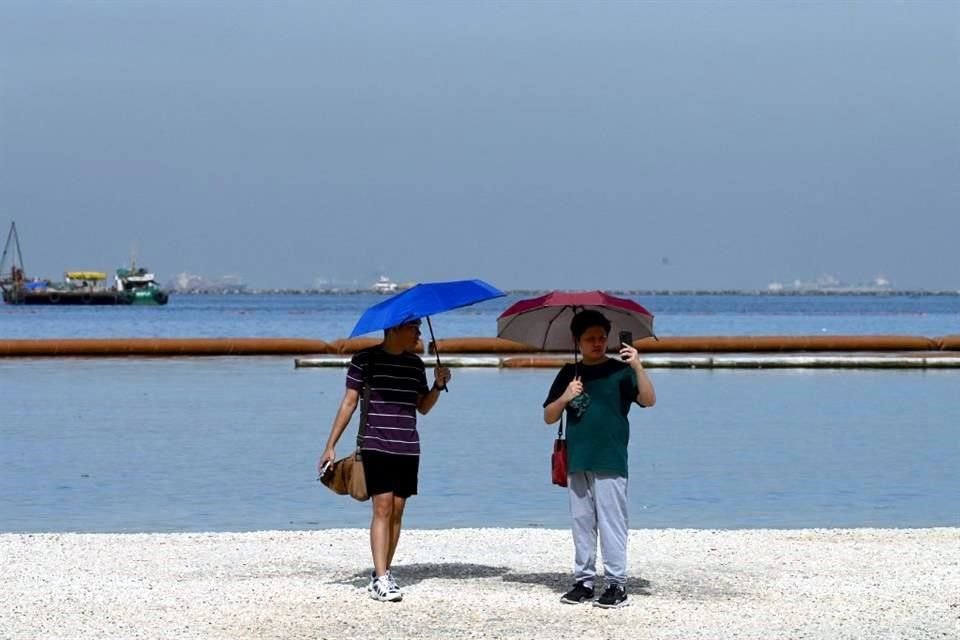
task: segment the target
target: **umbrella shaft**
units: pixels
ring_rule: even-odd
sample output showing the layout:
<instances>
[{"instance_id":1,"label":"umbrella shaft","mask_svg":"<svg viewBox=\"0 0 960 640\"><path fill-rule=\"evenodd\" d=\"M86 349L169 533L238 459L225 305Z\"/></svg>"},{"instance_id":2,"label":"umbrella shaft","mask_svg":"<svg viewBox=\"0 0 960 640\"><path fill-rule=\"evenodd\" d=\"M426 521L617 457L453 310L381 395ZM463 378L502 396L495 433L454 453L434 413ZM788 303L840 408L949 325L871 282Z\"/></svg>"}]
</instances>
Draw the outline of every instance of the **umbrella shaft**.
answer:
<instances>
[{"instance_id":1,"label":"umbrella shaft","mask_svg":"<svg viewBox=\"0 0 960 640\"><path fill-rule=\"evenodd\" d=\"M442 366L441 363L439 353L434 336L432 325L431 321L429 316L426 316L427 323L431 341L436 359L437 365L438 367ZM449 391L446 385L441 388L445 391Z\"/></svg>"}]
</instances>

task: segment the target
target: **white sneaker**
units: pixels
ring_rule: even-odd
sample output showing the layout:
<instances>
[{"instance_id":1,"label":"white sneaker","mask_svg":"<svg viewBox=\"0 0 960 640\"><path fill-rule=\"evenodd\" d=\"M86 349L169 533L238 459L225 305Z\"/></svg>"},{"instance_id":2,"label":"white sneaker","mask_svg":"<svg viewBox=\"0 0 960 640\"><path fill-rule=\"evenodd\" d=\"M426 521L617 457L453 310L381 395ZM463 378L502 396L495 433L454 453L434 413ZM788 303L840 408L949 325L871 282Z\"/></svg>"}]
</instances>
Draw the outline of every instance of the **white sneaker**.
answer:
<instances>
[{"instance_id":1,"label":"white sneaker","mask_svg":"<svg viewBox=\"0 0 960 640\"><path fill-rule=\"evenodd\" d=\"M374 582L370 591L370 597L379 601L388 601L394 602L402 600L402 593L395 584L391 585L388 575L384 575L377 578Z\"/></svg>"},{"instance_id":2,"label":"white sneaker","mask_svg":"<svg viewBox=\"0 0 960 640\"><path fill-rule=\"evenodd\" d=\"M400 589L398 584L394 578L391 571L387 570L386 574L389 584L392 588L398 590ZM367 586L366 591L371 592L377 579L375 571L371 572L370 581Z\"/></svg>"}]
</instances>

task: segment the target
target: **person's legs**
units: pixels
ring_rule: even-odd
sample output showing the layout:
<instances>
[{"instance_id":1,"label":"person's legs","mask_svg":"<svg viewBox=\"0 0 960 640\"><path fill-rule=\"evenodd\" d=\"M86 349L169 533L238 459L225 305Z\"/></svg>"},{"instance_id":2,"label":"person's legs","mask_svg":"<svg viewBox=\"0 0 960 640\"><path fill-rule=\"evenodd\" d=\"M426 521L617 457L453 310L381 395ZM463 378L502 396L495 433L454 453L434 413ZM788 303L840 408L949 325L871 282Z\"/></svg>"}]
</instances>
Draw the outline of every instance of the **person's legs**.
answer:
<instances>
[{"instance_id":1,"label":"person's legs","mask_svg":"<svg viewBox=\"0 0 960 640\"><path fill-rule=\"evenodd\" d=\"M417 494L418 486L419 456L391 455L390 459L391 481L393 500L393 505L390 522L390 541L386 569L390 571L399 540L402 526L402 519L407 501L410 496ZM392 583L396 584L391 575Z\"/></svg>"},{"instance_id":2,"label":"person's legs","mask_svg":"<svg viewBox=\"0 0 960 640\"><path fill-rule=\"evenodd\" d=\"M606 586L613 584L625 586L627 574L628 516L627 507L627 478L607 475L598 475L595 480L595 491L600 545L603 557Z\"/></svg>"},{"instance_id":3,"label":"person's legs","mask_svg":"<svg viewBox=\"0 0 960 640\"><path fill-rule=\"evenodd\" d=\"M392 564L393 559L398 543L401 531L402 519L406 501L405 497L393 495L393 502L391 515L389 523L389 547L386 562L386 570L389 571Z\"/></svg>"},{"instance_id":4,"label":"person's legs","mask_svg":"<svg viewBox=\"0 0 960 640\"><path fill-rule=\"evenodd\" d=\"M388 571L391 554L391 523L393 515L394 496L392 492L374 494L371 498L373 512L370 531L370 540L375 569L368 590L372 598L381 601L398 601L402 598L402 594L396 584L391 582Z\"/></svg>"},{"instance_id":5,"label":"person's legs","mask_svg":"<svg viewBox=\"0 0 960 640\"><path fill-rule=\"evenodd\" d=\"M402 593L389 572L400 535L401 521L407 497L416 492L416 473L418 456L402 456L371 451L364 451L364 470L368 490L371 496L372 514L370 529L370 542L374 565L374 570L368 590L373 599L395 601L402 599Z\"/></svg>"},{"instance_id":6,"label":"person's legs","mask_svg":"<svg viewBox=\"0 0 960 640\"><path fill-rule=\"evenodd\" d=\"M391 522L393 517L394 497L392 492L375 494L371 497L372 507L372 517L370 529L370 541L376 577L384 576L389 568L389 562L392 557L391 546Z\"/></svg>"},{"instance_id":7,"label":"person's legs","mask_svg":"<svg viewBox=\"0 0 960 640\"><path fill-rule=\"evenodd\" d=\"M601 548L604 559L604 568L606 587L594 605L605 608L618 608L629 604L626 589L626 579L628 532L627 503L626 499L627 478L605 475L597 477L596 486L598 525Z\"/></svg>"},{"instance_id":8,"label":"person's legs","mask_svg":"<svg viewBox=\"0 0 960 640\"><path fill-rule=\"evenodd\" d=\"M574 579L577 583L583 582L588 587L592 588L596 576L597 516L595 489L595 475L590 472L578 472L568 475L568 491L572 521L572 531L575 548Z\"/></svg>"}]
</instances>

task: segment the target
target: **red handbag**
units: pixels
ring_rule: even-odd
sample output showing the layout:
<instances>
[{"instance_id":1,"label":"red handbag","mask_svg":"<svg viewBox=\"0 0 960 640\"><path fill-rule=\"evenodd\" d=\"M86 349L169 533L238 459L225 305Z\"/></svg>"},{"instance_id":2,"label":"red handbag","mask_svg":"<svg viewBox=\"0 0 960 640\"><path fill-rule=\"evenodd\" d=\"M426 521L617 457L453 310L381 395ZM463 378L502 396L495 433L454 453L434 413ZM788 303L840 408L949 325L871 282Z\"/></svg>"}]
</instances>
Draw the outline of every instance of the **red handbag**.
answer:
<instances>
[{"instance_id":1,"label":"red handbag","mask_svg":"<svg viewBox=\"0 0 960 640\"><path fill-rule=\"evenodd\" d=\"M555 442L551 459L552 481L553 484L563 487L567 487L568 466L568 462L566 441L563 437L563 415L561 414L560 424Z\"/></svg>"}]
</instances>

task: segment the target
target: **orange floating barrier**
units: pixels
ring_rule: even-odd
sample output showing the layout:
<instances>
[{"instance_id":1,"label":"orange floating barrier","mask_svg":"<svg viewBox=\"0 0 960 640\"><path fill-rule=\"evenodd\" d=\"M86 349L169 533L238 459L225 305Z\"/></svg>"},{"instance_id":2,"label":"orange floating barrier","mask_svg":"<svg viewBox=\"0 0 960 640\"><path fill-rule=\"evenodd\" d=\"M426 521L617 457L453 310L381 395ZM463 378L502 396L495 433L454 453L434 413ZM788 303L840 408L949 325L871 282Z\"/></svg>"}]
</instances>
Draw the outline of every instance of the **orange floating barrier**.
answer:
<instances>
[{"instance_id":1,"label":"orange floating barrier","mask_svg":"<svg viewBox=\"0 0 960 640\"><path fill-rule=\"evenodd\" d=\"M326 341L299 338L169 338L27 339L0 340L0 357L35 357L212 356L349 354L383 342L378 336ZM819 336L702 336L650 338L636 341L634 345L642 353L745 353L862 352L917 352L960 351L960 335L950 335L934 339L914 336ZM440 354L528 354L529 357L509 358L503 362L506 367L529 366L555 367L565 359L544 358L531 354L541 353L524 344L498 338L481 337L477 338L456 338L437 340ZM421 354L424 344L420 342L417 349Z\"/></svg>"},{"instance_id":2,"label":"orange floating barrier","mask_svg":"<svg viewBox=\"0 0 960 640\"><path fill-rule=\"evenodd\" d=\"M692 352L719 353L808 352L874 352L960 350L960 335L948 336L935 339L919 336L888 335L840 336L690 336L650 338L635 341L634 346L642 353L688 353ZM513 354L542 353L532 347L518 342L494 337L461 337L436 340L440 354ZM380 342L379 338L336 339L331 345L331 353L352 353Z\"/></svg>"},{"instance_id":3,"label":"orange floating barrier","mask_svg":"<svg viewBox=\"0 0 960 640\"><path fill-rule=\"evenodd\" d=\"M960 350L960 335L951 335L947 336L943 336L937 340L939 348L942 350L956 351Z\"/></svg>"},{"instance_id":4,"label":"orange floating barrier","mask_svg":"<svg viewBox=\"0 0 960 640\"><path fill-rule=\"evenodd\" d=\"M648 338L635 341L634 346L642 353L671 353L694 352L723 353L838 351L934 351L940 349L940 341L925 337L884 335L848 336L816 336L700 336ZM499 338L474 337L465 338L442 339L437 341L440 354L487 353L540 353L537 349L527 345ZM948 343L960 348L960 336L952 336Z\"/></svg>"},{"instance_id":5,"label":"orange floating barrier","mask_svg":"<svg viewBox=\"0 0 960 640\"><path fill-rule=\"evenodd\" d=\"M351 354L359 351L383 343L383 337L371 338L373 337L357 337L355 338L343 338L335 340L330 344L330 353L345 354ZM423 345L422 341L418 341L417 346L417 352L422 353L423 349Z\"/></svg>"},{"instance_id":6,"label":"orange floating barrier","mask_svg":"<svg viewBox=\"0 0 960 640\"><path fill-rule=\"evenodd\" d=\"M662 337L657 340L649 338L633 342L638 351L645 353L712 352L732 352L747 353L756 352L851 351L931 351L940 349L937 341L926 337L883 335L845 336L821 336L712 336Z\"/></svg>"},{"instance_id":7,"label":"orange floating barrier","mask_svg":"<svg viewBox=\"0 0 960 640\"><path fill-rule=\"evenodd\" d=\"M354 353L363 349L373 346L382 342L381 338L340 338L330 343L330 353L342 354L349 353Z\"/></svg>"},{"instance_id":8,"label":"orange floating barrier","mask_svg":"<svg viewBox=\"0 0 960 640\"><path fill-rule=\"evenodd\" d=\"M441 354L488 353L528 353L536 350L527 345L506 339L493 337L467 337L465 338L451 338L436 340L437 348ZM432 347L429 353L433 353Z\"/></svg>"},{"instance_id":9,"label":"orange floating barrier","mask_svg":"<svg viewBox=\"0 0 960 640\"><path fill-rule=\"evenodd\" d=\"M501 367L506 368L558 368L567 363L573 363L573 358L556 358L528 356L526 357L514 357L504 358L501 362Z\"/></svg>"},{"instance_id":10,"label":"orange floating barrier","mask_svg":"<svg viewBox=\"0 0 960 640\"><path fill-rule=\"evenodd\" d=\"M329 353L330 347L325 341L293 338L122 338L118 339L34 339L0 340L0 357L56 357L75 356L98 357L152 356L165 357L180 356L292 355L319 354Z\"/></svg>"}]
</instances>

